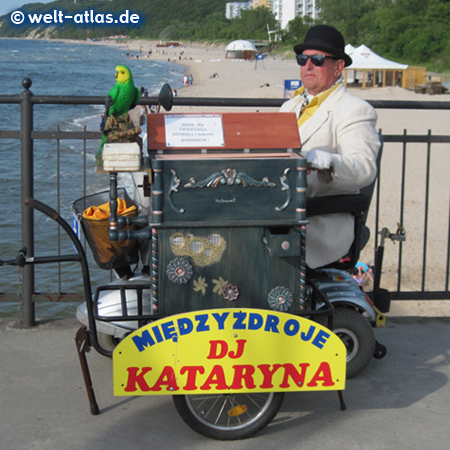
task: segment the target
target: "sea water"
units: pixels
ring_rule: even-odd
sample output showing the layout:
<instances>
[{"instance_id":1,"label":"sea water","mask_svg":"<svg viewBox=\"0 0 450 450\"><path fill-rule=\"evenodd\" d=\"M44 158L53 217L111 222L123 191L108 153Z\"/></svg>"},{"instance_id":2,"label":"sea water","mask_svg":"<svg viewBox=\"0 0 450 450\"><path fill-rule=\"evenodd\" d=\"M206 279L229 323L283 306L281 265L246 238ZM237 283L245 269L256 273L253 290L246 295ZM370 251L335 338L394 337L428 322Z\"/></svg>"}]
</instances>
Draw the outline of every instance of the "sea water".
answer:
<instances>
[{"instance_id":1,"label":"sea water","mask_svg":"<svg viewBox=\"0 0 450 450\"><path fill-rule=\"evenodd\" d=\"M78 44L55 41L1 39L0 52L0 61L2 68L0 95L17 95L23 91L22 80L27 77L32 80L31 92L36 95L105 96L115 83L114 70L117 64L125 64L131 69L136 87L142 86L148 89L149 96L157 96L163 84L168 83L176 90L182 86L184 67L173 62L152 60L148 55L149 46L145 48L139 58L130 58L124 45L110 46L82 43ZM83 172L83 142L63 140L60 144L61 199L57 197L57 185L56 168L57 160L56 141L34 140L34 150L35 198L60 211L66 221L71 222L71 204L84 195L82 183ZM16 139L0 139L0 178L2 196L0 214L0 259L5 260L14 258L21 246L21 222L20 141ZM103 105L34 105L34 131L50 131L60 129L64 131L99 130L100 118L104 110ZM35 266L35 292L83 292L79 264L62 264L63 284L58 286L56 274L57 264ZM58 226L50 219L39 212L35 212L35 256L42 256L71 253L71 243L63 241L62 248L58 249L56 235ZM87 164L88 194L108 189L108 176L96 174L94 158L99 142L87 140ZM2 266L0 270L0 293L20 293L21 272L15 268ZM16 104L2 104L0 110L0 130L20 130L20 106ZM49 317L73 315L75 306L71 304L39 303L36 308L38 317ZM13 317L18 315L18 303L0 303L0 317ZM109 272L94 268L92 274L93 284L108 281ZM118 182L124 187L132 189L132 180L125 175Z\"/></svg>"}]
</instances>

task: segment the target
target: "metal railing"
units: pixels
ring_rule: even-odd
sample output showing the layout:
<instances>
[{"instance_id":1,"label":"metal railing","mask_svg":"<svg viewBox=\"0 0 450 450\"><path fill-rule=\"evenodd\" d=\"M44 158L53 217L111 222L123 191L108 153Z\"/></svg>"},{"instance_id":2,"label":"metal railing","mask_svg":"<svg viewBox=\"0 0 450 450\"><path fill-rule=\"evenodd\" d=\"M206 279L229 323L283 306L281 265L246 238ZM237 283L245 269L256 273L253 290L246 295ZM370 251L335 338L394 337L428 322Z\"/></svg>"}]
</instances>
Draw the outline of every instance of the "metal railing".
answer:
<instances>
[{"instance_id":1,"label":"metal railing","mask_svg":"<svg viewBox=\"0 0 450 450\"><path fill-rule=\"evenodd\" d=\"M35 255L35 239L36 235L33 210L25 205L25 199L34 196L35 180L34 160L36 159L34 141L45 140L56 141L57 162L55 169L57 181L57 197L55 209L60 210L61 204L60 194L64 191L61 187L60 166L61 157L60 144L67 139L83 143L82 192L86 196L88 167L87 160L89 142L99 142L102 133L95 131L63 131L59 129L52 131L35 131L33 127L35 111L34 105L104 105L104 97L94 96L50 96L34 95L30 90L32 80L25 78L22 83L24 90L20 95L0 95L0 104L20 104L20 130L0 130L0 139L13 139L21 141L21 181L17 183L16 189L21 191L21 243L17 242L17 248L27 247L29 256ZM424 211L421 261L417 260L417 267L421 275L421 283L419 288L408 288L402 278L403 258L403 243L399 243L396 267L392 271L396 273L396 285L389 289L396 300L419 300L450 299L449 284L450 262L450 216L449 207L444 200L443 212L449 216L447 224L438 238L442 244L444 266L441 287L428 289L426 283L428 227L430 219L429 212L430 193L429 188L430 180L433 176L430 172L430 157L433 146L450 143L450 135L432 135L431 130L425 135L411 135L405 130L402 134L396 135L390 134L382 136L385 148L390 145L401 145L403 154L399 212L398 218L389 220L402 224L405 211L406 179L405 161L409 144L422 144L426 145L427 163L425 184L426 188ZM35 291L35 269L33 265L26 265L23 269L20 286L21 318L22 326L32 326L35 321L34 303L42 301L79 302L84 300L83 295L76 293L65 293L61 286L61 268L58 267L58 288L56 293L49 292L41 293ZM225 108L229 107L278 108L286 99L191 98L183 97L174 97L173 106L185 106ZM423 102L403 101L378 101L369 101L376 109L443 110L450 110L450 102L427 101ZM384 224L380 223L380 218L383 194L383 176L381 172L374 201L374 225L375 233L371 243L373 250L377 245L379 231ZM0 302L17 301L17 293L0 293ZM158 98L149 97L141 99L140 103L149 106L158 104ZM447 184L441 187L446 199L450 189ZM62 251L58 229L58 252ZM3 260L13 255L0 255ZM407 245L416 245L409 240Z\"/></svg>"}]
</instances>

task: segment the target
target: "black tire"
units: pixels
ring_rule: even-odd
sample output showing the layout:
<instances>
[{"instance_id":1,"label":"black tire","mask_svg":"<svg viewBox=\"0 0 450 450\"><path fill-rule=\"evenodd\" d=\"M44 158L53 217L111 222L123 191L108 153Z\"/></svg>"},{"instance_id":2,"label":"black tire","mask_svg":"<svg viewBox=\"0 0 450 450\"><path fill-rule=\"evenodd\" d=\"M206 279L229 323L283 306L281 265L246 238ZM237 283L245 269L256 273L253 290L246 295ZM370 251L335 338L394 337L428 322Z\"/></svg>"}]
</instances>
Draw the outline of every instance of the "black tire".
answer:
<instances>
[{"instance_id":1,"label":"black tire","mask_svg":"<svg viewBox=\"0 0 450 450\"><path fill-rule=\"evenodd\" d=\"M188 395L177 395L172 397L178 413L187 425L197 432L207 437L219 440L234 440L247 438L267 426L278 412L281 406L285 393L271 393L208 394Z\"/></svg>"},{"instance_id":2,"label":"black tire","mask_svg":"<svg viewBox=\"0 0 450 450\"><path fill-rule=\"evenodd\" d=\"M366 368L374 354L376 343L374 333L370 323L360 313L355 310L347 308L336 308L333 317L333 331L345 344L347 351L347 365L346 378L352 378Z\"/></svg>"},{"instance_id":3,"label":"black tire","mask_svg":"<svg viewBox=\"0 0 450 450\"><path fill-rule=\"evenodd\" d=\"M101 332L97 332L97 339L100 346L104 349L109 351L113 351L120 341L120 339L107 334Z\"/></svg>"},{"instance_id":4,"label":"black tire","mask_svg":"<svg viewBox=\"0 0 450 450\"><path fill-rule=\"evenodd\" d=\"M373 357L377 359L382 359L386 355L387 351L386 347L378 342L376 342L376 345Z\"/></svg>"}]
</instances>

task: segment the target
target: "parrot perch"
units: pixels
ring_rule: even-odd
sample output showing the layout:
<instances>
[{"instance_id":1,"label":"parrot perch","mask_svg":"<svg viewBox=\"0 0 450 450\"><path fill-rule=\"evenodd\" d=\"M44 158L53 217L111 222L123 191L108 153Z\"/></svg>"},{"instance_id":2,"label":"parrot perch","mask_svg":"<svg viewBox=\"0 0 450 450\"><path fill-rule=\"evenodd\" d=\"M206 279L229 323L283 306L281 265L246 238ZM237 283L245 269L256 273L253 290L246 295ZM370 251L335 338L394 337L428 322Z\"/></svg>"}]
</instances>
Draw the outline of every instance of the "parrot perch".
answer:
<instances>
[{"instance_id":1,"label":"parrot perch","mask_svg":"<svg viewBox=\"0 0 450 450\"><path fill-rule=\"evenodd\" d=\"M123 136L130 137L130 141L137 141L138 134L142 131L135 129L129 116L128 112L135 107L140 98L140 93L139 89L135 87L132 75L130 70L127 66L119 65L115 69L115 75L116 83L110 90L107 95L105 103L106 108L101 126L101 130L103 133L100 145L96 155L96 159L98 163L102 163L102 153L103 145L108 141L124 141ZM126 123L126 134L123 130L123 126L120 128L120 123ZM120 136L113 136L118 129L122 130L117 132Z\"/></svg>"}]
</instances>

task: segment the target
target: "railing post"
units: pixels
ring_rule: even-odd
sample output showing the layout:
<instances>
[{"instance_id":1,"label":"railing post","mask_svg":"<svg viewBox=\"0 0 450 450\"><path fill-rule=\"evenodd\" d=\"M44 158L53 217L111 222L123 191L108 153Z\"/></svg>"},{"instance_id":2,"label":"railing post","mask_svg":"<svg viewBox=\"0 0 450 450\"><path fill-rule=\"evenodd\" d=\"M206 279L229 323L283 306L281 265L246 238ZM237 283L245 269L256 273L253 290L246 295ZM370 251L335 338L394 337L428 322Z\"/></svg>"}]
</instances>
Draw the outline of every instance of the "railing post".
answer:
<instances>
[{"instance_id":1,"label":"railing post","mask_svg":"<svg viewBox=\"0 0 450 450\"><path fill-rule=\"evenodd\" d=\"M33 82L28 78L24 78L22 82L24 90L21 94L21 177L22 187L21 191L22 213L22 246L27 247L28 251L27 256L34 256L34 216L33 209L26 206L25 199L29 197L33 197L33 180L34 176L33 149L32 130L33 132L33 114L32 93L29 89ZM33 299L35 284L35 278L34 265L24 265L23 271L22 288L22 317L21 319L23 327L32 327L35 323L35 311Z\"/></svg>"}]
</instances>

